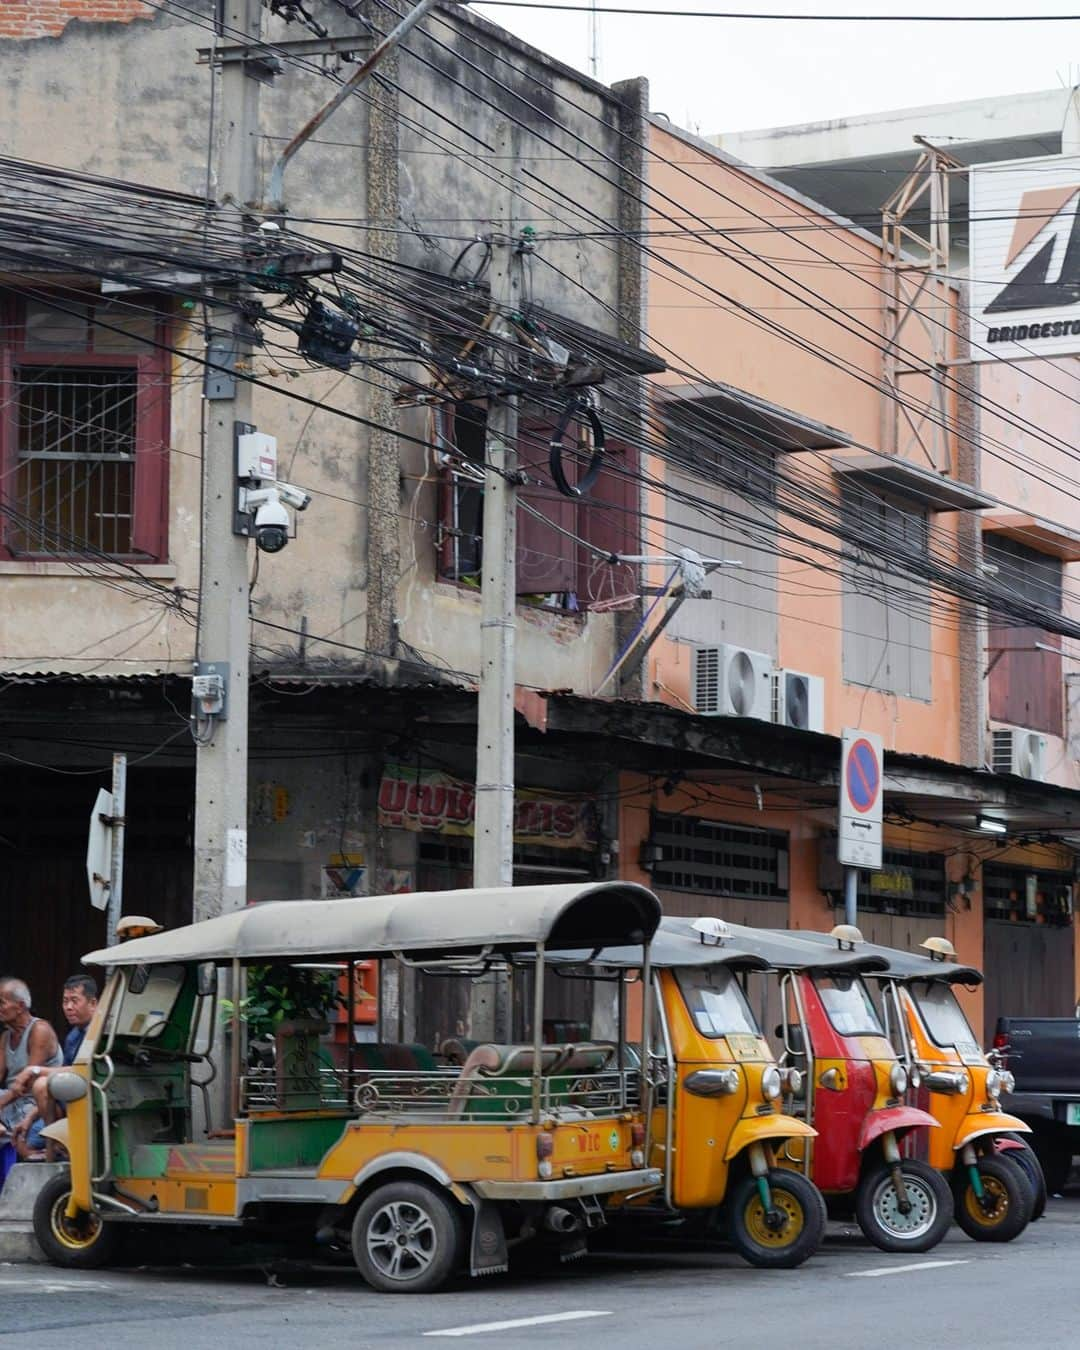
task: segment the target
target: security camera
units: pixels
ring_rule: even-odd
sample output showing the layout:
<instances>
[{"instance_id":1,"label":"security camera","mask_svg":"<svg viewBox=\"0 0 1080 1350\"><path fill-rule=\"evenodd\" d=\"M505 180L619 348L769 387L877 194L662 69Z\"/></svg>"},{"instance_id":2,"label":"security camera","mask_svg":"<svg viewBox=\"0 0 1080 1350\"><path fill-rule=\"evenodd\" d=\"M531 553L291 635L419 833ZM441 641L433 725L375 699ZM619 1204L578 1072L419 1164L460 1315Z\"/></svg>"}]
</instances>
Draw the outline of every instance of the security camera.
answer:
<instances>
[{"instance_id":1,"label":"security camera","mask_svg":"<svg viewBox=\"0 0 1080 1350\"><path fill-rule=\"evenodd\" d=\"M313 499L310 494L295 486L285 482L275 481L274 486L279 497L296 510L305 511Z\"/></svg>"},{"instance_id":2,"label":"security camera","mask_svg":"<svg viewBox=\"0 0 1080 1350\"><path fill-rule=\"evenodd\" d=\"M285 507L275 494L262 503L255 514L254 525L254 534L258 548L269 553L277 553L286 547L289 537L290 517Z\"/></svg>"}]
</instances>

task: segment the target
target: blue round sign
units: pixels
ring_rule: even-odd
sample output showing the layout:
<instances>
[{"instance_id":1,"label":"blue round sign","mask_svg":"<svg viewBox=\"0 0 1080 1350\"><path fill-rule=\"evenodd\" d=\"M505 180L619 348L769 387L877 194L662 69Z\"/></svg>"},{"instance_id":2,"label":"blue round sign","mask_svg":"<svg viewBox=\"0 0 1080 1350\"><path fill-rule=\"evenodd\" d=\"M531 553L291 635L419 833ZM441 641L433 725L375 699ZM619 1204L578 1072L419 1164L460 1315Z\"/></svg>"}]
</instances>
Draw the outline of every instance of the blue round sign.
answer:
<instances>
[{"instance_id":1,"label":"blue round sign","mask_svg":"<svg viewBox=\"0 0 1080 1350\"><path fill-rule=\"evenodd\" d=\"M880 768L874 747L865 738L854 742L848 756L846 771L846 791L852 807L860 814L872 810L877 800L880 784Z\"/></svg>"}]
</instances>

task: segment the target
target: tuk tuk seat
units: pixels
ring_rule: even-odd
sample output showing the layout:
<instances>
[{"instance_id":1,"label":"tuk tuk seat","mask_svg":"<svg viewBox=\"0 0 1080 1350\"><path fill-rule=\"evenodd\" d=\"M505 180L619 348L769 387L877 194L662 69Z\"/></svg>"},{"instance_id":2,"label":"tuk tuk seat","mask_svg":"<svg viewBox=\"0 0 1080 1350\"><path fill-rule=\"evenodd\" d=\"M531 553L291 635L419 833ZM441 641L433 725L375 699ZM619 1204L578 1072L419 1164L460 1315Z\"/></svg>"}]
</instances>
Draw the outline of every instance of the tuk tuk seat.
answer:
<instances>
[{"instance_id":1,"label":"tuk tuk seat","mask_svg":"<svg viewBox=\"0 0 1080 1350\"><path fill-rule=\"evenodd\" d=\"M526 1111L528 1103L524 1085L503 1083L497 1086L486 1081L494 1078L527 1077L533 1074L534 1055L532 1046L485 1043L476 1047L468 1056L450 1095L448 1110L450 1117L461 1117L469 1107L469 1114L480 1114L471 1107L487 1107L483 1114L504 1114L514 1097L527 1099L520 1109ZM546 1045L541 1048L541 1073L549 1073L562 1058L568 1047Z\"/></svg>"}]
</instances>

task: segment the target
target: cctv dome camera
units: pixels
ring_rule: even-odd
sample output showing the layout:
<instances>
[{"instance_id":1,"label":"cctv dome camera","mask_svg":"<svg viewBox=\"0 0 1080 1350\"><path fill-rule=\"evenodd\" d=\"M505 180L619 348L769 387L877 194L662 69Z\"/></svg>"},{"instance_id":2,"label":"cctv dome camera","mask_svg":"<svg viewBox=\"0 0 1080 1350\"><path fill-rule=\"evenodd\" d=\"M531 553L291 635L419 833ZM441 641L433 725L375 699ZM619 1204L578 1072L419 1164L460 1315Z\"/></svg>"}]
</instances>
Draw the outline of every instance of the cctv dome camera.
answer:
<instances>
[{"instance_id":1,"label":"cctv dome camera","mask_svg":"<svg viewBox=\"0 0 1080 1350\"><path fill-rule=\"evenodd\" d=\"M288 542L290 518L282 502L275 497L260 505L255 516L254 527L255 540L258 548L269 553L275 553L284 549Z\"/></svg>"}]
</instances>

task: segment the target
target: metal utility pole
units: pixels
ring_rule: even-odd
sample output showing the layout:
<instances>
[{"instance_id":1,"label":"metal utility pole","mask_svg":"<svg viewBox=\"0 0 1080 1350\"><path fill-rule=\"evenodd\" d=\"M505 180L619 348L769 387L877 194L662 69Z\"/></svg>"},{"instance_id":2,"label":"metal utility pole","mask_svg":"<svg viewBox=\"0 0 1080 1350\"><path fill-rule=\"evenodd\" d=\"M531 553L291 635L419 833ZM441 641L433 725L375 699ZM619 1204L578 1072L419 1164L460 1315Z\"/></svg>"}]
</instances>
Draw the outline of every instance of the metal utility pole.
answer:
<instances>
[{"instance_id":1,"label":"metal utility pole","mask_svg":"<svg viewBox=\"0 0 1080 1350\"><path fill-rule=\"evenodd\" d=\"M249 639L248 539L233 532L236 507L235 424L251 424L252 385L235 372L245 369L252 350L244 319L231 307L216 304L212 314L205 388L207 431L202 471L203 499L199 628L197 642L198 670L211 666L223 679L223 707L197 745L194 870L194 919L199 920L242 907L246 902ZM223 0L223 31L235 45L221 54L221 131L216 196L242 245L250 228L244 211L259 197L257 173L259 78L266 72L248 60L245 48L259 42L262 0Z\"/></svg>"},{"instance_id":2,"label":"metal utility pole","mask_svg":"<svg viewBox=\"0 0 1080 1350\"><path fill-rule=\"evenodd\" d=\"M513 881L514 792L514 722L516 578L516 547L518 396L512 393L491 399L488 409L483 517L481 617L481 655L478 717L473 883L478 887L510 886ZM515 333L509 317L519 306L522 293L522 242L515 237L515 181L518 139L515 126L500 122L496 139L497 155L509 192L506 221L492 234L491 298L499 316L492 328L498 365L509 378L513 378ZM470 1014L472 1037L488 1038L508 1033L508 990L505 982L487 978L474 984Z\"/></svg>"}]
</instances>

